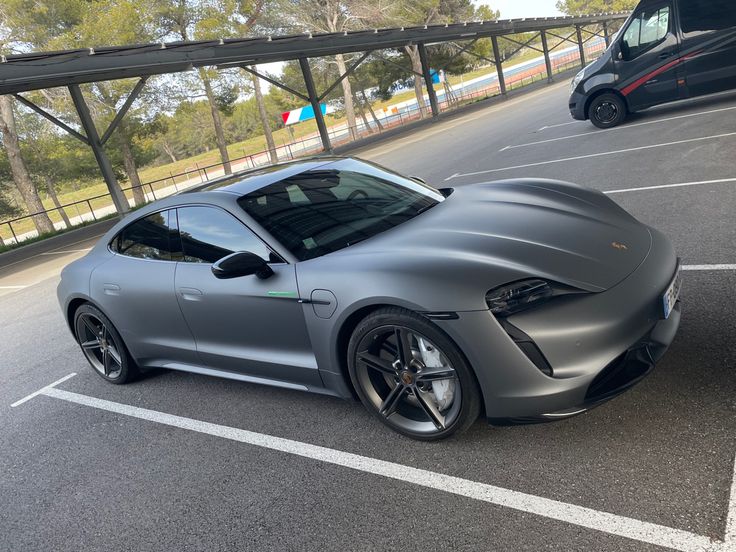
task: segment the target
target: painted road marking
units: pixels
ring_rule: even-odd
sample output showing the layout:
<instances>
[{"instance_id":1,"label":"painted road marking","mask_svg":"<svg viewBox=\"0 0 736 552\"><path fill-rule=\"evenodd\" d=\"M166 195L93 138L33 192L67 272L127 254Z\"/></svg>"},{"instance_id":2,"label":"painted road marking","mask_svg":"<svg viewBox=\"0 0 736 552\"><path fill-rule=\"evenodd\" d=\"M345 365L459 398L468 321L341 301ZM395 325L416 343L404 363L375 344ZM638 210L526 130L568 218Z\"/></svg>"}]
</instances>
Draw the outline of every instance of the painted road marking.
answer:
<instances>
[{"instance_id":1,"label":"painted road marking","mask_svg":"<svg viewBox=\"0 0 736 552\"><path fill-rule=\"evenodd\" d=\"M681 269L688 271L727 271L736 270L736 264L714 264L712 265L683 265Z\"/></svg>"},{"instance_id":2,"label":"painted road marking","mask_svg":"<svg viewBox=\"0 0 736 552\"><path fill-rule=\"evenodd\" d=\"M579 121L575 120L577 121L572 121L570 122L552 125L542 126L544 127L539 128L537 132L540 132L549 129L578 124L585 122L586 121Z\"/></svg>"},{"instance_id":3,"label":"painted road marking","mask_svg":"<svg viewBox=\"0 0 736 552\"><path fill-rule=\"evenodd\" d=\"M122 415L264 448L343 467L457 495L622 537L685 552L721 550L725 543L686 531L516 491L443 474L307 443L169 414L61 390L50 386L39 392L45 396Z\"/></svg>"},{"instance_id":4,"label":"painted road marking","mask_svg":"<svg viewBox=\"0 0 736 552\"><path fill-rule=\"evenodd\" d=\"M567 136L554 138L516 145L511 145L507 146L500 151L527 147L554 142L567 140L601 134L611 132L621 131L631 129L638 127L666 122L699 116L723 112L727 111L736 110L736 106L729 107L687 114L632 124L621 126L614 128L594 131ZM541 130L545 128L554 128L552 127L543 127Z\"/></svg>"},{"instance_id":5,"label":"painted road marking","mask_svg":"<svg viewBox=\"0 0 736 552\"><path fill-rule=\"evenodd\" d=\"M28 401L41 394L44 394L55 386L77 375L75 373L71 373L46 386L11 404L11 408L16 407Z\"/></svg>"},{"instance_id":6,"label":"painted road marking","mask_svg":"<svg viewBox=\"0 0 736 552\"><path fill-rule=\"evenodd\" d=\"M510 99L499 99L487 107L469 114L435 122L427 130L419 129L405 138L399 137L387 143L357 148L353 153L367 159L374 159L382 155L439 134L443 134L456 127L469 123L477 122L483 117L499 111L505 111L518 104L530 101L548 92L569 86L565 81L548 86L538 91L525 93Z\"/></svg>"},{"instance_id":7,"label":"painted road marking","mask_svg":"<svg viewBox=\"0 0 736 552\"><path fill-rule=\"evenodd\" d=\"M663 143L611 151L552 160L493 169L490 169L468 173L457 173L445 179L447 181L458 178L505 171L567 162L605 156L615 155L619 154L671 146L717 139L732 137L736 136L736 132L732 132L722 134L695 138Z\"/></svg>"},{"instance_id":8,"label":"painted road marking","mask_svg":"<svg viewBox=\"0 0 736 552\"><path fill-rule=\"evenodd\" d=\"M662 189L682 187L703 185L736 182L736 178L727 178L725 179L721 179L701 181L673 184L651 186L604 191L605 194L612 194L634 192L641 191Z\"/></svg>"},{"instance_id":9,"label":"painted road marking","mask_svg":"<svg viewBox=\"0 0 736 552\"><path fill-rule=\"evenodd\" d=\"M0 289L23 289L29 286L21 285L16 285L6 286L2 285L4 286L0 286Z\"/></svg>"}]
</instances>

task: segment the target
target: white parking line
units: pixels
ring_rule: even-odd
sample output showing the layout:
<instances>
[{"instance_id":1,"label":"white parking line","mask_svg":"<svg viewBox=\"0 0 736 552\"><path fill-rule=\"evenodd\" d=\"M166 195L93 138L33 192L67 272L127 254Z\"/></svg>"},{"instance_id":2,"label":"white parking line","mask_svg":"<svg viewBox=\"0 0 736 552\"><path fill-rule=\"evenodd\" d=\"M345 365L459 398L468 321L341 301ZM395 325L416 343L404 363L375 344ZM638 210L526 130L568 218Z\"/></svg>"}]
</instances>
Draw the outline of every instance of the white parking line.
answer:
<instances>
[{"instance_id":1,"label":"white parking line","mask_svg":"<svg viewBox=\"0 0 736 552\"><path fill-rule=\"evenodd\" d=\"M736 110L736 106L729 107L687 114L626 125L609 129L595 130L589 132L567 136L554 138L527 143L507 146L499 151L528 147L549 143L585 137L592 135L599 135L604 133L622 131L644 126L677 120L718 113L727 111ZM541 130L554 127L543 127Z\"/></svg>"},{"instance_id":2,"label":"white parking line","mask_svg":"<svg viewBox=\"0 0 736 552\"><path fill-rule=\"evenodd\" d=\"M736 182L736 178L727 178L725 179L721 179L701 181L673 184L649 186L643 187L622 189L606 191L602 193L608 194L612 194L632 192L661 189L682 187L703 185Z\"/></svg>"},{"instance_id":3,"label":"white parking line","mask_svg":"<svg viewBox=\"0 0 736 552\"><path fill-rule=\"evenodd\" d=\"M683 144L724 138L736 136L736 132L730 132L730 133L694 138L670 142L611 151L545 161L526 164L466 173L457 173L444 179L447 181L458 178L498 172L560 163L619 154Z\"/></svg>"},{"instance_id":4,"label":"white parking line","mask_svg":"<svg viewBox=\"0 0 736 552\"><path fill-rule=\"evenodd\" d=\"M75 376L77 373L71 373L62 378L34 392L10 405L12 409L28 401L41 394L44 394L48 391L52 389L57 385Z\"/></svg>"},{"instance_id":5,"label":"white parking line","mask_svg":"<svg viewBox=\"0 0 736 552\"><path fill-rule=\"evenodd\" d=\"M22 285L11 285L9 286L0 286L0 289L23 289L27 287L28 286Z\"/></svg>"},{"instance_id":6,"label":"white parking line","mask_svg":"<svg viewBox=\"0 0 736 552\"><path fill-rule=\"evenodd\" d=\"M683 265L681 269L688 271L729 271L736 270L736 264L714 264L712 265Z\"/></svg>"},{"instance_id":7,"label":"white parking line","mask_svg":"<svg viewBox=\"0 0 736 552\"><path fill-rule=\"evenodd\" d=\"M735 459L731 490L730 491L729 506L726 523L726 528L723 549L724 551L728 550L732 552L736 549L736 461Z\"/></svg>"},{"instance_id":8,"label":"white parking line","mask_svg":"<svg viewBox=\"0 0 736 552\"><path fill-rule=\"evenodd\" d=\"M39 393L49 397L122 415L273 450L429 488L544 517L650 544L687 552L720 550L722 543L690 532L579 506L478 482L311 444L211 423L114 402L49 387Z\"/></svg>"}]
</instances>

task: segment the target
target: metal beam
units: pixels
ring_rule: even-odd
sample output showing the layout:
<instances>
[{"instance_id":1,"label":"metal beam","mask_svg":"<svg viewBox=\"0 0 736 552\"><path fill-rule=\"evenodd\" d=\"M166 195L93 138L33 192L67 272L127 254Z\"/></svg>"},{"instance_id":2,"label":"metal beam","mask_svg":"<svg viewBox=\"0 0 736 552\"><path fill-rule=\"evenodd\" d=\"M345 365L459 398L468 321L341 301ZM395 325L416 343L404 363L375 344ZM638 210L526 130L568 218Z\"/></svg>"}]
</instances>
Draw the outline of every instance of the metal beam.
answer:
<instances>
[{"instance_id":1,"label":"metal beam","mask_svg":"<svg viewBox=\"0 0 736 552\"><path fill-rule=\"evenodd\" d=\"M498 42L498 38L494 36L492 39L492 44L494 55L497 74L498 81L499 83L500 93L505 96L507 92L506 89L505 80L503 72L502 62Z\"/></svg>"},{"instance_id":2,"label":"metal beam","mask_svg":"<svg viewBox=\"0 0 736 552\"><path fill-rule=\"evenodd\" d=\"M307 90L308 95L308 99L314 111L316 121L324 150L328 152L332 152L332 147L328 131L321 110L310 66L307 58L301 57L299 62Z\"/></svg>"},{"instance_id":3,"label":"metal beam","mask_svg":"<svg viewBox=\"0 0 736 552\"><path fill-rule=\"evenodd\" d=\"M608 22L604 21L602 24L605 43L607 48L608 46L609 48L611 42L609 32L608 26Z\"/></svg>"},{"instance_id":4,"label":"metal beam","mask_svg":"<svg viewBox=\"0 0 736 552\"><path fill-rule=\"evenodd\" d=\"M80 119L81 124L84 129L109 191L116 209L121 214L127 213L130 209L127 199L121 191L119 186L111 164L104 150L95 125L86 102L78 85L74 84L69 86L70 94Z\"/></svg>"},{"instance_id":5,"label":"metal beam","mask_svg":"<svg viewBox=\"0 0 736 552\"><path fill-rule=\"evenodd\" d=\"M472 53L467 51L480 39L476 38L471 41L467 46L461 48L458 44L454 43L450 43L460 49L456 52L455 52L439 70L446 70L455 59L459 56L465 52Z\"/></svg>"},{"instance_id":6,"label":"metal beam","mask_svg":"<svg viewBox=\"0 0 736 552\"><path fill-rule=\"evenodd\" d=\"M543 51L538 48L530 45L539 37L540 32L535 34L535 35L525 42L521 42L506 36L505 39L519 46L513 53L508 56L509 58L522 49L526 47L541 53Z\"/></svg>"},{"instance_id":7,"label":"metal beam","mask_svg":"<svg viewBox=\"0 0 736 552\"><path fill-rule=\"evenodd\" d=\"M274 79L260 73L246 65L241 65L240 68L272 84L277 87L282 89L308 102L309 102L309 97L279 82Z\"/></svg>"},{"instance_id":8,"label":"metal beam","mask_svg":"<svg viewBox=\"0 0 736 552\"><path fill-rule=\"evenodd\" d=\"M126 99L126 100L121 108L116 114L101 139L101 144L103 145L107 142L114 131L118 126L123 118L127 113L133 103L138 97L144 86L148 78L147 76L141 78Z\"/></svg>"},{"instance_id":9,"label":"metal beam","mask_svg":"<svg viewBox=\"0 0 736 552\"><path fill-rule=\"evenodd\" d=\"M436 94L433 86L429 61L424 43L421 42L417 44L418 50L422 67L423 76L429 97L432 114L433 118L439 116L439 109Z\"/></svg>"},{"instance_id":10,"label":"metal beam","mask_svg":"<svg viewBox=\"0 0 736 552\"><path fill-rule=\"evenodd\" d=\"M551 31L547 30L546 32L547 34L556 38L561 41L550 48L550 51L554 50L565 42L569 42L577 45L577 42L574 40L571 38L576 35L576 31L574 31L567 36L568 37L563 37Z\"/></svg>"},{"instance_id":11,"label":"metal beam","mask_svg":"<svg viewBox=\"0 0 736 552\"><path fill-rule=\"evenodd\" d=\"M248 65L293 60L303 57L319 57L381 49L398 48L422 42L427 44L524 33L536 33L542 30L571 28L577 25L590 25L622 20L627 14L620 13L603 15L474 22L455 24L354 31L343 33L309 34L286 36L145 44L11 55L0 61L0 95L45 88L178 72L200 67Z\"/></svg>"},{"instance_id":12,"label":"metal beam","mask_svg":"<svg viewBox=\"0 0 736 552\"><path fill-rule=\"evenodd\" d=\"M355 70L373 51L368 51L363 54L359 59L348 68L347 68L345 73L343 74L331 85L319 96L318 101L321 101L336 87L346 78L355 71Z\"/></svg>"},{"instance_id":13,"label":"metal beam","mask_svg":"<svg viewBox=\"0 0 736 552\"><path fill-rule=\"evenodd\" d=\"M85 144L90 145L89 139L75 130L68 125L46 111L29 100L18 94L13 94L14 97L24 105L62 129Z\"/></svg>"},{"instance_id":14,"label":"metal beam","mask_svg":"<svg viewBox=\"0 0 736 552\"><path fill-rule=\"evenodd\" d=\"M581 28L580 25L576 25L576 31L578 47L579 47L581 66L584 68L586 65L585 53L584 46L584 42L582 38Z\"/></svg>"},{"instance_id":15,"label":"metal beam","mask_svg":"<svg viewBox=\"0 0 736 552\"><path fill-rule=\"evenodd\" d=\"M547 40L546 31L541 31L541 38L544 56L548 81L550 84L553 80L552 72L552 68L549 49Z\"/></svg>"}]
</instances>

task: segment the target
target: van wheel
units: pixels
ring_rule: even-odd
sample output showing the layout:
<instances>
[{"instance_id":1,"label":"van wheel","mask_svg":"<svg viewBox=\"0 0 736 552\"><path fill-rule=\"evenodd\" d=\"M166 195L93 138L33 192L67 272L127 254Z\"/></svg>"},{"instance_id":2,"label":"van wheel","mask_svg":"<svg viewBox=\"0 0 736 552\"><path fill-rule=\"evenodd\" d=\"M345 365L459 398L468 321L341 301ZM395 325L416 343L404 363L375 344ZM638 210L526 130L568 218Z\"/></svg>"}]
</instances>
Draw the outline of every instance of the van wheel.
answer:
<instances>
[{"instance_id":1,"label":"van wheel","mask_svg":"<svg viewBox=\"0 0 736 552\"><path fill-rule=\"evenodd\" d=\"M611 93L605 93L593 99L588 109L588 116L591 122L597 127L602 129L606 129L614 127L620 124L625 120L627 113L627 109L625 103L618 95Z\"/></svg>"}]
</instances>

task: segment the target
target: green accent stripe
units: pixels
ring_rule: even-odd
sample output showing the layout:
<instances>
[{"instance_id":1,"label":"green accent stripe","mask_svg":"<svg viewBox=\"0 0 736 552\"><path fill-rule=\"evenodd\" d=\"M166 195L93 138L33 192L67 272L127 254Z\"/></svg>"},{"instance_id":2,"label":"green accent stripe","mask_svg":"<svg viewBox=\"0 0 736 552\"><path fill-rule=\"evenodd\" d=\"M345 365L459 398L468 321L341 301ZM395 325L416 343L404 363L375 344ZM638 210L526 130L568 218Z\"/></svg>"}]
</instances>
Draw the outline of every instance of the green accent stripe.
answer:
<instances>
[{"instance_id":1,"label":"green accent stripe","mask_svg":"<svg viewBox=\"0 0 736 552\"><path fill-rule=\"evenodd\" d=\"M297 293L296 292L286 291L269 291L268 290L267 295L273 297L296 297Z\"/></svg>"}]
</instances>

